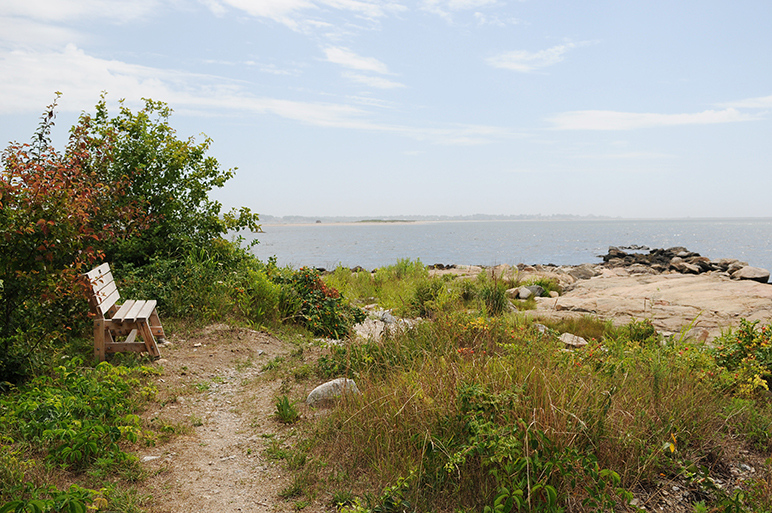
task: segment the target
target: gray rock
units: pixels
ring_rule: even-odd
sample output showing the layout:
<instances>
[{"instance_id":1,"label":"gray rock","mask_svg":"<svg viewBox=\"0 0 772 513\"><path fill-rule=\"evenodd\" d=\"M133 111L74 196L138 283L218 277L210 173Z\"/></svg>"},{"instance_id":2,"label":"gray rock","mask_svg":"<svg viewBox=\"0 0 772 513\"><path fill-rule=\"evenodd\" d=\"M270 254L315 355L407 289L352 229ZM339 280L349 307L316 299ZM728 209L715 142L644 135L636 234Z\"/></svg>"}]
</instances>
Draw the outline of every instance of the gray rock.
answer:
<instances>
[{"instance_id":1,"label":"gray rock","mask_svg":"<svg viewBox=\"0 0 772 513\"><path fill-rule=\"evenodd\" d=\"M583 347L589 343L583 338L569 333L564 333L560 335L559 340L565 344L570 347L576 348Z\"/></svg>"},{"instance_id":2,"label":"gray rock","mask_svg":"<svg viewBox=\"0 0 772 513\"><path fill-rule=\"evenodd\" d=\"M381 314L381 318L380 320L384 322L386 324L391 324L395 323L397 319L392 315L390 310L384 310Z\"/></svg>"},{"instance_id":3,"label":"gray rock","mask_svg":"<svg viewBox=\"0 0 772 513\"><path fill-rule=\"evenodd\" d=\"M307 405L313 405L321 401L330 400L344 394L361 394L354 380L346 378L338 378L320 385L311 391L306 400Z\"/></svg>"},{"instance_id":4,"label":"gray rock","mask_svg":"<svg viewBox=\"0 0 772 513\"><path fill-rule=\"evenodd\" d=\"M568 274L575 278L577 280L584 280L592 278L598 274L593 265L589 264L582 264L568 271Z\"/></svg>"},{"instance_id":5,"label":"gray rock","mask_svg":"<svg viewBox=\"0 0 772 513\"><path fill-rule=\"evenodd\" d=\"M764 269L750 266L746 266L732 274L732 279L743 280L751 280L763 283L769 282L770 272Z\"/></svg>"},{"instance_id":6,"label":"gray rock","mask_svg":"<svg viewBox=\"0 0 772 513\"><path fill-rule=\"evenodd\" d=\"M538 285L533 285L525 287L536 297L541 297L544 293L544 288Z\"/></svg>"},{"instance_id":7,"label":"gray rock","mask_svg":"<svg viewBox=\"0 0 772 513\"><path fill-rule=\"evenodd\" d=\"M533 291L528 287L521 287L517 289L518 293L517 297L522 300L526 300L530 298L530 297L534 295Z\"/></svg>"},{"instance_id":8,"label":"gray rock","mask_svg":"<svg viewBox=\"0 0 772 513\"><path fill-rule=\"evenodd\" d=\"M686 262L680 257L673 257L670 262L670 267L680 273L685 274L700 274L700 268L692 264Z\"/></svg>"}]
</instances>

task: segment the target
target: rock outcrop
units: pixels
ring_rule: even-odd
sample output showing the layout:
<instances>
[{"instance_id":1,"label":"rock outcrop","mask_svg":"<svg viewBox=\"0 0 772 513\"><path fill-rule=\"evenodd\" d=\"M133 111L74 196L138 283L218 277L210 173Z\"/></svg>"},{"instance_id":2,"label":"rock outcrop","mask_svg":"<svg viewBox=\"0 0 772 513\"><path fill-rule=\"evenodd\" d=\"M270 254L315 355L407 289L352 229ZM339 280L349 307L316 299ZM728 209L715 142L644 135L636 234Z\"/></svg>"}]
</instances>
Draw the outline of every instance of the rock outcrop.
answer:
<instances>
[{"instance_id":1,"label":"rock outcrop","mask_svg":"<svg viewBox=\"0 0 772 513\"><path fill-rule=\"evenodd\" d=\"M655 274L666 272L677 272L683 274L698 274L712 272L725 273L734 279L759 281L765 283L769 280L770 272L763 269L748 266L748 262L742 262L736 259L723 258L716 260L711 260L683 247L659 248L648 250L648 253L634 252L627 252L620 248L610 247L606 255L601 256L605 267L614 268L622 267L631 269L636 268L640 271ZM647 249L636 245L635 250Z\"/></svg>"}]
</instances>

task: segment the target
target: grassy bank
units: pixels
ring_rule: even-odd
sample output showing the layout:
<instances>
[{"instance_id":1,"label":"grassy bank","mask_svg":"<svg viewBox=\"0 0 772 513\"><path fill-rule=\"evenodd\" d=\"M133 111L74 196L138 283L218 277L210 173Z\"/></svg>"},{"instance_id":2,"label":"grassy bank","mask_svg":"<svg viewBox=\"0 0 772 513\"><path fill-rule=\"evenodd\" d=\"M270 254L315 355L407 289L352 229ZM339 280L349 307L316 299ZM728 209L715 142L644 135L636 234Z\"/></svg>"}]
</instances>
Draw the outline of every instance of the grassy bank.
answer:
<instances>
[{"instance_id":1,"label":"grassy bank","mask_svg":"<svg viewBox=\"0 0 772 513\"><path fill-rule=\"evenodd\" d=\"M381 340L356 341L334 346L316 363L320 379L344 376L355 379L362 395L346 396L319 422L306 424L307 440L297 448L306 462L296 477L296 489L349 511L637 511L637 505L665 503L661 490L682 489L678 503L692 511L770 511L769 430L772 420L766 381L769 376L769 337L767 329L748 323L719 340L717 349L684 341L681 335L664 340L645 319L619 328L589 317L578 321L535 324L510 308L496 308L498 293L510 285L483 275L471 283L430 277L420 262L405 261L372 274L339 269L325 279L356 301L392 308L403 315L424 317L409 328L386 333ZM577 350L568 350L556 337L565 330L587 338L589 345ZM741 464L755 465L753 473L738 477L730 470Z\"/></svg>"}]
</instances>

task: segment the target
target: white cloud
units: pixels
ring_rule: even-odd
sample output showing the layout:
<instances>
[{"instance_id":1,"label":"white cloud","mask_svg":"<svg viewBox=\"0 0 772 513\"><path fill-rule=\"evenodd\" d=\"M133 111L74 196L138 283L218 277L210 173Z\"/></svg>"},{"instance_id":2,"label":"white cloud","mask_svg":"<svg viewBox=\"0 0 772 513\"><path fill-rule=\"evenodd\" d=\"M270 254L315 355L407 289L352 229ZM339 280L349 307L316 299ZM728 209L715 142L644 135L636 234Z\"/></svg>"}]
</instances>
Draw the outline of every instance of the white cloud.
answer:
<instances>
[{"instance_id":1,"label":"white cloud","mask_svg":"<svg viewBox=\"0 0 772 513\"><path fill-rule=\"evenodd\" d=\"M78 32L69 29L22 18L0 17L0 45L5 46L9 44L16 45L46 47L61 47L68 43L79 42L84 39Z\"/></svg>"},{"instance_id":2,"label":"white cloud","mask_svg":"<svg viewBox=\"0 0 772 513\"><path fill-rule=\"evenodd\" d=\"M388 69L386 65L377 59L370 57L363 57L346 48L340 47L327 47L324 51L328 61L337 64L350 68L363 71L369 71L384 74L389 74Z\"/></svg>"},{"instance_id":3,"label":"white cloud","mask_svg":"<svg viewBox=\"0 0 772 513\"><path fill-rule=\"evenodd\" d=\"M764 97L760 97L752 98L731 102L719 104L720 107L739 108L764 109L772 108L772 96L768 96Z\"/></svg>"},{"instance_id":4,"label":"white cloud","mask_svg":"<svg viewBox=\"0 0 772 513\"><path fill-rule=\"evenodd\" d=\"M105 18L122 22L129 21L150 14L159 4L158 0L22 0L0 0L0 11L5 16L28 18L43 21L66 21L76 19L84 19Z\"/></svg>"},{"instance_id":5,"label":"white cloud","mask_svg":"<svg viewBox=\"0 0 772 513\"><path fill-rule=\"evenodd\" d=\"M559 45L548 49L535 52L531 52L523 50L519 50L503 53L486 59L486 62L493 67L522 72L529 72L559 63L564 59L565 53L574 48L584 45L588 43L568 43L563 45Z\"/></svg>"},{"instance_id":6,"label":"white cloud","mask_svg":"<svg viewBox=\"0 0 772 513\"><path fill-rule=\"evenodd\" d=\"M577 155L576 158L587 159L600 159L604 160L611 159L609 160L622 159L649 159L672 158L675 156L673 155L664 153L648 152L626 152L624 153L592 154L593 155Z\"/></svg>"},{"instance_id":7,"label":"white cloud","mask_svg":"<svg viewBox=\"0 0 772 513\"><path fill-rule=\"evenodd\" d=\"M523 23L515 18L505 18L503 19L496 15L492 15L490 16L478 11L474 13L474 17L477 22L477 24L481 26L486 25L501 27L505 27L511 25L515 25Z\"/></svg>"},{"instance_id":8,"label":"white cloud","mask_svg":"<svg viewBox=\"0 0 772 513\"><path fill-rule=\"evenodd\" d=\"M372 120L373 114L362 108L346 104L295 101L253 96L243 83L214 76L154 68L92 57L73 45L69 45L62 51L33 52L19 49L0 54L0 114L37 113L53 99L54 91L63 91L63 96L59 104L60 111L78 112L92 108L102 91L108 91L110 98L126 98L128 106L137 106L141 97L165 101L177 110L209 115L242 115L246 113L274 115L315 126L390 133L419 140L442 144L481 144L519 136L505 128L480 125L457 125L434 127L385 124Z\"/></svg>"},{"instance_id":9,"label":"white cloud","mask_svg":"<svg viewBox=\"0 0 772 513\"><path fill-rule=\"evenodd\" d=\"M406 87L404 84L385 79L384 77L364 75L353 73L344 73L343 76L353 81L372 87L382 89L390 89Z\"/></svg>"},{"instance_id":10,"label":"white cloud","mask_svg":"<svg viewBox=\"0 0 772 513\"><path fill-rule=\"evenodd\" d=\"M452 22L451 12L475 9L487 6L491 6L497 4L498 0L423 0L421 8L422 10L436 14L443 18L448 22Z\"/></svg>"},{"instance_id":11,"label":"white cloud","mask_svg":"<svg viewBox=\"0 0 772 513\"><path fill-rule=\"evenodd\" d=\"M301 19L301 12L306 11L318 12L326 7L353 13L358 16L370 19L380 18L391 12L398 12L407 9L402 5L393 1L383 0L236 0L221 0L222 3L245 12L251 16L268 18L286 25L297 30L309 20ZM210 2L218 3L217 0L206 0Z\"/></svg>"},{"instance_id":12,"label":"white cloud","mask_svg":"<svg viewBox=\"0 0 772 513\"><path fill-rule=\"evenodd\" d=\"M753 120L759 117L741 113L732 107L722 110L707 110L699 113L681 114L637 113L592 110L567 112L559 114L548 119L557 130L628 130L640 128L687 125L696 124L711 124Z\"/></svg>"}]
</instances>

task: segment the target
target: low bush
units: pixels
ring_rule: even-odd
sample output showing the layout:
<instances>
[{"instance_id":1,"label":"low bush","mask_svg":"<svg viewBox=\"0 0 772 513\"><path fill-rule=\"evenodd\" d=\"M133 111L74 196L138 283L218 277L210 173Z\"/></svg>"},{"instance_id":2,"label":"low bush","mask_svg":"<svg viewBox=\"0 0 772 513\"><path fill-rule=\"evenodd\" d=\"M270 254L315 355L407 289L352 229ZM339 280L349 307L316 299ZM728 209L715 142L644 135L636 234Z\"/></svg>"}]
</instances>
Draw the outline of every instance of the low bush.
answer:
<instances>
[{"instance_id":1,"label":"low bush","mask_svg":"<svg viewBox=\"0 0 772 513\"><path fill-rule=\"evenodd\" d=\"M289 283L296 293L301 303L296 319L300 321L315 335L339 339L347 335L355 324L364 320L365 314L361 309L351 306L344 302L340 294L336 289L325 284L317 270L310 268L304 267L292 274Z\"/></svg>"}]
</instances>

